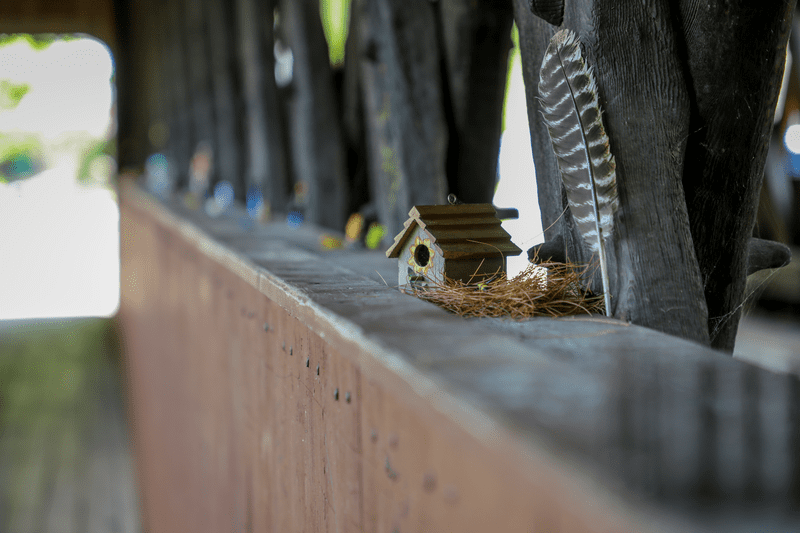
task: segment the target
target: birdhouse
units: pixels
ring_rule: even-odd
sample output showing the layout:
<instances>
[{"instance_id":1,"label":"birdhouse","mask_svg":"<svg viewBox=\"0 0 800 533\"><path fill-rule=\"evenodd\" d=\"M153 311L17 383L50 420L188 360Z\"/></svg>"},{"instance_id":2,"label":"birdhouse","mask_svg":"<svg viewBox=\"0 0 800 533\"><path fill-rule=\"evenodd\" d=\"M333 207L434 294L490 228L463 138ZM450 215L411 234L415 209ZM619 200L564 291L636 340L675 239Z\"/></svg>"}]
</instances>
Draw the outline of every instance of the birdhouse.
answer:
<instances>
[{"instance_id":1,"label":"birdhouse","mask_svg":"<svg viewBox=\"0 0 800 533\"><path fill-rule=\"evenodd\" d=\"M411 283L422 284L430 282L443 282L444 276L468 283L474 283L488 278L501 271L506 272L506 256L517 256L522 250L511 242L510 236L502 227L492 204L460 204L449 205L414 206L409 213L410 217L405 223L403 231L395 237L394 243L386 252L387 258L398 258L398 284L403 285Z\"/></svg>"}]
</instances>

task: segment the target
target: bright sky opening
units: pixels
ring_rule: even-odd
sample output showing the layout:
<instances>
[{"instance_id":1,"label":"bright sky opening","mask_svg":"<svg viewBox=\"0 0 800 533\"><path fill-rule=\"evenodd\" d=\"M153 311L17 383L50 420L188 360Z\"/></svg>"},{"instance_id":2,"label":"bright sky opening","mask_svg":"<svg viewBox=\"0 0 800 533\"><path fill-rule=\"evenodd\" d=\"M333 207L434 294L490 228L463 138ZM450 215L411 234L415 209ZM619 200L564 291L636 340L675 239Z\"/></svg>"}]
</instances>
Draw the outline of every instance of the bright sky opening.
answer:
<instances>
[{"instance_id":1,"label":"bright sky opening","mask_svg":"<svg viewBox=\"0 0 800 533\"><path fill-rule=\"evenodd\" d=\"M0 134L7 140L32 134L38 135L43 154L40 171L32 176L0 184L0 319L17 319L113 315L119 306L119 213L115 194L110 186L115 164L110 156L101 154L87 161L91 147L112 138L114 134L114 112L113 61L106 45L92 37L55 41L44 49L36 50L23 38L0 47L0 79L31 86L14 109L0 109ZM78 171L88 163L88 179L78 182Z\"/></svg>"}]
</instances>

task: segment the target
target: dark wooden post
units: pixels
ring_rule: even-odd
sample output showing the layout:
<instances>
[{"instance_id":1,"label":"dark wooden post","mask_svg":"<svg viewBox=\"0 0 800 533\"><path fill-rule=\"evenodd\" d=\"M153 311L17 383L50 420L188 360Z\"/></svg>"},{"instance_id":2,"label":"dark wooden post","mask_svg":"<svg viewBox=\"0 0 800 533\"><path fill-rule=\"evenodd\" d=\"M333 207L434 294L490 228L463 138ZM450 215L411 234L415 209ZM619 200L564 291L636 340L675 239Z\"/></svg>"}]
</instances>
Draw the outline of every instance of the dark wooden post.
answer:
<instances>
[{"instance_id":1,"label":"dark wooden post","mask_svg":"<svg viewBox=\"0 0 800 533\"><path fill-rule=\"evenodd\" d=\"M342 139L341 112L335 92L328 56L328 49L321 22L318 0L289 0L280 2L282 36L293 53L293 71L288 113L295 184L301 182L306 190L305 214L308 221L330 228L343 229L347 215L344 143Z\"/></svg>"},{"instance_id":2,"label":"dark wooden post","mask_svg":"<svg viewBox=\"0 0 800 533\"><path fill-rule=\"evenodd\" d=\"M502 113L508 69L508 57L511 46L511 31L513 12L511 1L483 0L478 2L462 0L443 0L438 3L440 28L446 87L444 92L447 103L445 109L449 124L449 144L447 166L449 190L466 203L484 203L492 201L497 177L497 166L500 136L502 132Z\"/></svg>"},{"instance_id":3,"label":"dark wooden post","mask_svg":"<svg viewBox=\"0 0 800 533\"><path fill-rule=\"evenodd\" d=\"M360 26L363 54L361 64L364 89L368 144L372 188L381 222L387 226L388 235L399 233L412 205L444 203L447 193L447 183L445 171L448 133L443 108L440 50L434 6L426 0L377 0L365 3L363 14L366 22Z\"/></svg>"},{"instance_id":4,"label":"dark wooden post","mask_svg":"<svg viewBox=\"0 0 800 533\"><path fill-rule=\"evenodd\" d=\"M283 120L280 112L274 74L273 29L275 1L236 0L236 25L238 29L238 43L243 86L245 133L245 177L247 185L261 187L265 201L272 210L284 211L287 205L288 191L288 180L286 147L283 140Z\"/></svg>"},{"instance_id":5,"label":"dark wooden post","mask_svg":"<svg viewBox=\"0 0 800 533\"><path fill-rule=\"evenodd\" d=\"M749 240L752 235L774 113L784 67L786 49L795 1L769 3L756 9L745 3L732 7L724 2L704 2L683 0L680 4L681 29L685 40L687 77L693 103L683 171L683 182L695 251L698 259L709 313L709 329L713 345L728 350L733 350L744 294Z\"/></svg>"},{"instance_id":6,"label":"dark wooden post","mask_svg":"<svg viewBox=\"0 0 800 533\"><path fill-rule=\"evenodd\" d=\"M209 46L207 35L206 26L209 22L205 13L202 0L185 0L185 46L188 71L188 87L191 94L192 122L195 133L195 143L191 148L193 154L201 143L209 145L213 153L211 183L219 179L218 149L216 145L215 126L214 99L212 91Z\"/></svg>"},{"instance_id":7,"label":"dark wooden post","mask_svg":"<svg viewBox=\"0 0 800 533\"><path fill-rule=\"evenodd\" d=\"M364 42L361 38L365 31L362 26L366 21L364 14L364 0L352 0L350 7L350 16L341 84L341 108L344 139L348 157L347 173L348 187L347 196L349 213L356 212L371 200L367 154L367 139L366 139L362 72L362 61L365 56Z\"/></svg>"},{"instance_id":8,"label":"dark wooden post","mask_svg":"<svg viewBox=\"0 0 800 533\"><path fill-rule=\"evenodd\" d=\"M747 245L754 220L754 204L761 181L768 128L780 78L787 37L786 21L795 2L756 11L745 7L684 1L679 11L667 1L620 5L602 0L562 4L563 26L574 30L581 40L587 60L594 66L612 149L616 157L621 210L618 218L612 262L616 264L612 285L614 316L731 351L743 295ZM568 257L582 261L590 259L581 240L575 234L570 214L559 218L566 204L548 135L540 120L537 98L538 73L544 51L556 27L531 13L529 1L515 0L515 12L519 28L533 147L544 228L552 225L545 238L565 237ZM556 16L548 15L550 22L560 22Z\"/></svg>"},{"instance_id":9,"label":"dark wooden post","mask_svg":"<svg viewBox=\"0 0 800 533\"><path fill-rule=\"evenodd\" d=\"M129 168L140 169L148 151L147 138L147 130L152 109L146 94L139 93L140 88L157 82L157 75L149 67L147 53L147 22L142 20L148 16L147 4L134 2L130 0L113 0L118 44L115 51L115 76L117 88L118 122L118 162L121 169Z\"/></svg>"},{"instance_id":10,"label":"dark wooden post","mask_svg":"<svg viewBox=\"0 0 800 533\"><path fill-rule=\"evenodd\" d=\"M244 198L245 184L242 168L242 156L243 126L240 77L236 62L233 4L222 0L205 0L205 11L208 21L207 27L210 52L211 79L213 88L213 101L216 119L215 142L217 149L216 159L220 173L219 178L229 180L234 185L235 193L238 198Z\"/></svg>"},{"instance_id":11,"label":"dark wooden post","mask_svg":"<svg viewBox=\"0 0 800 533\"><path fill-rule=\"evenodd\" d=\"M185 45L182 1L176 0L167 4L167 47L164 59L166 76L163 82L169 92L169 97L171 101L171 111L169 121L169 147L172 157L173 171L176 178L178 187L185 188L188 183L188 171L194 143L194 137L191 119L191 95L188 86L188 72Z\"/></svg>"}]
</instances>

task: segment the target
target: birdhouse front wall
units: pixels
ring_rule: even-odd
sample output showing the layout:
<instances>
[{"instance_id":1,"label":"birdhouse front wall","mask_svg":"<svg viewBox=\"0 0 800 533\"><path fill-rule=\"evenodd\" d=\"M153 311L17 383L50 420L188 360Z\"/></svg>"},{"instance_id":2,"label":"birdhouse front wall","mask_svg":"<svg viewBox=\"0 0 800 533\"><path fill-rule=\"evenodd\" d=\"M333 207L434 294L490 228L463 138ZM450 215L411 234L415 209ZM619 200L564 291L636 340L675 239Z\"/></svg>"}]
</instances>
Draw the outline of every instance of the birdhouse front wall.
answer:
<instances>
[{"instance_id":1,"label":"birdhouse front wall","mask_svg":"<svg viewBox=\"0 0 800 533\"><path fill-rule=\"evenodd\" d=\"M433 244L433 240L430 234L421 228L417 227L403 245L398 261L398 285L405 285L411 283L441 283L444 279L442 274L445 266L444 259L441 254Z\"/></svg>"}]
</instances>

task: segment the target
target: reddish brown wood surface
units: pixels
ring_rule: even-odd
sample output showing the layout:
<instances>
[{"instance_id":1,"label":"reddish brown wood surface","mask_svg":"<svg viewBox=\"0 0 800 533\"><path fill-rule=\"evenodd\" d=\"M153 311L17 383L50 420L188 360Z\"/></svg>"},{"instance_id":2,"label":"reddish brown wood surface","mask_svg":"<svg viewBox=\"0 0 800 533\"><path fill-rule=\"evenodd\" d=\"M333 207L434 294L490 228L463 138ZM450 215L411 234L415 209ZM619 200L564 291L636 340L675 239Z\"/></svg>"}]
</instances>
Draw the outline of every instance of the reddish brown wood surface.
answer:
<instances>
[{"instance_id":1,"label":"reddish brown wood surface","mask_svg":"<svg viewBox=\"0 0 800 533\"><path fill-rule=\"evenodd\" d=\"M122 184L123 299L121 308L131 380L132 415L148 531L657 531L712 531L795 530L800 488L800 463L794 452L800 442L800 383L795 375L769 372L682 339L608 319L464 320L386 285L398 265L380 253L320 251L320 231L306 225L293 229L282 223L247 227L235 212L213 219L174 202L162 206L129 184Z\"/></svg>"},{"instance_id":2,"label":"reddish brown wood surface","mask_svg":"<svg viewBox=\"0 0 800 533\"><path fill-rule=\"evenodd\" d=\"M162 209L123 189L122 220L122 319L130 380L132 424L139 467L145 528L149 531L609 531L642 530L622 507L608 513L602 506L614 498L593 494L584 481L577 481L537 445L514 439L494 421L477 419L488 441L435 406L447 395L421 379L409 381L377 351L369 354L368 345L342 323L330 322L308 306L297 304L290 292L276 302L265 295L279 282L268 274L257 275L230 262L222 264L192 229L158 213Z\"/></svg>"}]
</instances>

